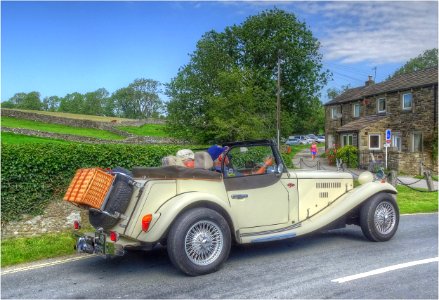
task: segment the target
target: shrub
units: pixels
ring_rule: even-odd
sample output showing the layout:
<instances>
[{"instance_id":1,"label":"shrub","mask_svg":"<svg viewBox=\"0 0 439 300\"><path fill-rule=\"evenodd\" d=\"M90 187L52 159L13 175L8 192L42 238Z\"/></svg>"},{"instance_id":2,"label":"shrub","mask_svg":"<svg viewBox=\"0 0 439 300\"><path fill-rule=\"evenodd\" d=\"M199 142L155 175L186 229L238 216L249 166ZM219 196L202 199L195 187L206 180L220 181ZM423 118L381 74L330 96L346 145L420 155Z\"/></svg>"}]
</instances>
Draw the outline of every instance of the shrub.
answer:
<instances>
[{"instance_id":1,"label":"shrub","mask_svg":"<svg viewBox=\"0 0 439 300\"><path fill-rule=\"evenodd\" d=\"M342 159L343 163L346 163L347 167L354 168L358 167L358 149L355 147L351 145L347 145L338 149L337 148L336 158L341 159Z\"/></svg>"},{"instance_id":2,"label":"shrub","mask_svg":"<svg viewBox=\"0 0 439 300\"><path fill-rule=\"evenodd\" d=\"M337 148L329 148L325 151L325 155L328 160L328 164L331 165L335 165L336 161Z\"/></svg>"},{"instance_id":3,"label":"shrub","mask_svg":"<svg viewBox=\"0 0 439 300\"><path fill-rule=\"evenodd\" d=\"M174 155L181 146L165 145L115 145L63 144L2 144L1 183L2 201L1 206L2 222L18 219L24 214L35 215L41 213L48 202L53 199L63 197L66 190L77 169L91 167L112 168L118 166L130 169L135 166L160 166L161 158L168 155Z\"/></svg>"}]
</instances>

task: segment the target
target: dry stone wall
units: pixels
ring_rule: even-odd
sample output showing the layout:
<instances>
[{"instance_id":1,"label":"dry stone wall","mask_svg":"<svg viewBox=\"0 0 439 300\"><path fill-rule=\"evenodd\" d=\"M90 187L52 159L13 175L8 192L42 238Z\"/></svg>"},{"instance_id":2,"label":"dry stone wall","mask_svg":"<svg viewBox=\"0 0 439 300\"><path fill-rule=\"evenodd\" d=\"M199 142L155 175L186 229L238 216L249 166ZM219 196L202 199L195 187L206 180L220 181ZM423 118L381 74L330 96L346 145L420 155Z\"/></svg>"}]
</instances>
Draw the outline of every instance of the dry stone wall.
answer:
<instances>
[{"instance_id":1,"label":"dry stone wall","mask_svg":"<svg viewBox=\"0 0 439 300\"><path fill-rule=\"evenodd\" d=\"M133 135L123 140L107 140L96 138L73 135L46 132L35 130L24 129L3 127L1 129L2 132L9 132L17 134L47 138L59 139L68 141L84 143L105 144L183 144L186 142L170 138L159 137L141 136L135 136Z\"/></svg>"},{"instance_id":2,"label":"dry stone wall","mask_svg":"<svg viewBox=\"0 0 439 300\"><path fill-rule=\"evenodd\" d=\"M21 221L14 221L2 224L1 233L1 238L21 237L34 236L49 233L58 233L73 228L73 222L76 220L80 221L82 226L89 226L88 217L88 212L71 204L61 200L57 200L49 204L42 215L36 216L31 216L25 215Z\"/></svg>"}]
</instances>

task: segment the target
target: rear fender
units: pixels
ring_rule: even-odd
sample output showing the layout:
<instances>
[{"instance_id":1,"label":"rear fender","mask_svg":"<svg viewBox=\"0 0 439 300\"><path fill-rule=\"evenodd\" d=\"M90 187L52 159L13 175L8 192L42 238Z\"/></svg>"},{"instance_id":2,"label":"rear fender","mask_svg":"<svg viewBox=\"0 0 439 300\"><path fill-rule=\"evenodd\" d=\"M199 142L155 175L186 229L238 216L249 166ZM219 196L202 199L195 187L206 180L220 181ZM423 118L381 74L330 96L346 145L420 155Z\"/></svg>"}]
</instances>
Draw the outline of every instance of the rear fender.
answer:
<instances>
[{"instance_id":1,"label":"rear fender","mask_svg":"<svg viewBox=\"0 0 439 300\"><path fill-rule=\"evenodd\" d=\"M156 242L163 238L176 218L183 212L188 209L196 207L211 207L220 212L225 218L231 226L230 230L234 235L234 230L236 223L231 213L229 204L227 200L225 201L209 193L197 192L190 192L178 195L170 199L159 208L156 213L160 214L160 217L150 231L146 232L141 232L137 238L143 242Z\"/></svg>"}]
</instances>

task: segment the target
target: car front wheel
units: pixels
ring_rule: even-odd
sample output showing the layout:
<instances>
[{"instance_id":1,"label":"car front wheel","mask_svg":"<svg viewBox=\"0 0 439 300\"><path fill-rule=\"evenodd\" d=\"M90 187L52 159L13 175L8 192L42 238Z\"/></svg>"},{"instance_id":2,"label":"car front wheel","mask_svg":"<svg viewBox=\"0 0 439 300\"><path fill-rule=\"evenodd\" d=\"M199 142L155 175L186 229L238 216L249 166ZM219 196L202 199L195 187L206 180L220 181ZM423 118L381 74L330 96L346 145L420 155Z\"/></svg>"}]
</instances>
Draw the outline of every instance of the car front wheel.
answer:
<instances>
[{"instance_id":1,"label":"car front wheel","mask_svg":"<svg viewBox=\"0 0 439 300\"><path fill-rule=\"evenodd\" d=\"M174 223L169 233L167 248L169 256L173 264L183 272L189 275L194 276L206 274L214 272L218 270L229 255L231 244L231 236L230 229L227 222L222 215L213 210L205 208L196 208L188 211L179 216Z\"/></svg>"},{"instance_id":2,"label":"car front wheel","mask_svg":"<svg viewBox=\"0 0 439 300\"><path fill-rule=\"evenodd\" d=\"M360 225L363 233L369 240L377 242L390 240L396 232L399 224L399 208L394 198L390 194L384 193L379 193L367 201L362 207L360 213Z\"/></svg>"}]
</instances>

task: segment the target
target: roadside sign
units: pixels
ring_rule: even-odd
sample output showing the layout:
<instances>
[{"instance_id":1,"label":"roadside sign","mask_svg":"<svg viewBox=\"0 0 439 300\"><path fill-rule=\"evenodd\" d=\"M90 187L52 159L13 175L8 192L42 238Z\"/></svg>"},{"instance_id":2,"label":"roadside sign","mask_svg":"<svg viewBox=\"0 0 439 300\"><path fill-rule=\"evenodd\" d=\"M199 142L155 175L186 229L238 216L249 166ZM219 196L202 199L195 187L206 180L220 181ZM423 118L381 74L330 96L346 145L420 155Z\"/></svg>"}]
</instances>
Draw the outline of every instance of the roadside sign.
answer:
<instances>
[{"instance_id":1,"label":"roadside sign","mask_svg":"<svg viewBox=\"0 0 439 300\"><path fill-rule=\"evenodd\" d=\"M386 137L386 143L389 144L390 144L391 140L391 129L387 129L385 133Z\"/></svg>"},{"instance_id":2,"label":"roadside sign","mask_svg":"<svg viewBox=\"0 0 439 300\"><path fill-rule=\"evenodd\" d=\"M384 146L385 148L390 147L390 143L385 143Z\"/></svg>"}]
</instances>

